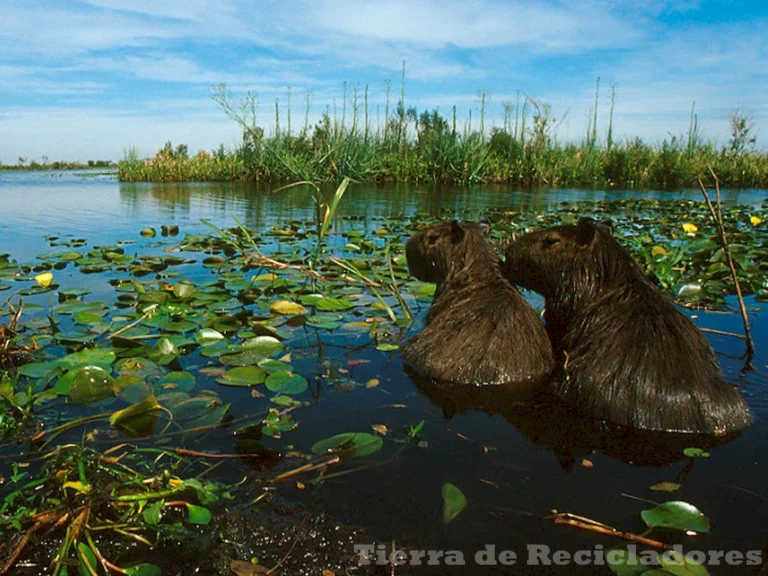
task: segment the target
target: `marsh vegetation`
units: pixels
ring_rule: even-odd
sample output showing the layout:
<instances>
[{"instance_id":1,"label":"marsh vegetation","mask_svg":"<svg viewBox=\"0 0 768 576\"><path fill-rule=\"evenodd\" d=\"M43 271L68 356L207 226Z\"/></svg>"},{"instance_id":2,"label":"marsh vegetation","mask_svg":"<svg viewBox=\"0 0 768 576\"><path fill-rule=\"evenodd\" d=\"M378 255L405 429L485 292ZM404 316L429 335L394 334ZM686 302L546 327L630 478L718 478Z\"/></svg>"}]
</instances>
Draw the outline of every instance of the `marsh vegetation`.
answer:
<instances>
[{"instance_id":1,"label":"marsh vegetation","mask_svg":"<svg viewBox=\"0 0 768 576\"><path fill-rule=\"evenodd\" d=\"M557 116L550 105L520 94L514 102L503 102L501 125L488 126L489 94L481 91L478 96L478 115L458 118L456 105L446 112L437 109L420 111L406 104L404 82L399 99L391 104L391 87L386 85L386 103L373 108L369 103L368 87L345 87L342 102L326 108L315 126L309 123L311 99L307 93L302 126L291 124L291 102L274 101L274 118L268 130L258 119L258 98L253 93L238 101L223 84L211 89L212 100L242 129L242 143L237 148L191 153L186 146L168 143L150 159L142 159L135 149L129 149L119 164L119 178L124 181L257 181L278 182L302 180L334 183L347 176L359 182L393 182L470 184L493 183L525 187L548 186L556 187L585 186L667 190L696 185L696 176L712 165L726 187L759 187L768 185L768 155L756 149L756 126L746 111L739 108L730 115L731 136L725 146L703 139L701 127L693 106L688 131L653 144L637 138L620 140L614 136L613 113L617 98L616 87L611 87L610 114L606 124L597 114L598 81L595 107L590 111L583 137L564 141L558 130L565 116Z\"/></svg>"}]
</instances>

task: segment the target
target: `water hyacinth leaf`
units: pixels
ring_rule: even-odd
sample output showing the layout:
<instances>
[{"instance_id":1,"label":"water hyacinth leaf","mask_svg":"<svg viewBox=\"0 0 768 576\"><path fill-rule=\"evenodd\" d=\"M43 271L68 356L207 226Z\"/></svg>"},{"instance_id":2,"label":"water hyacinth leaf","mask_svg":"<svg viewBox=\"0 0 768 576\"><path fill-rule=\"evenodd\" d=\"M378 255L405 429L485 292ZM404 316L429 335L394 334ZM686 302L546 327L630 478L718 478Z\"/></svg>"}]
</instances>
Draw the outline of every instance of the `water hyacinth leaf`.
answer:
<instances>
[{"instance_id":1,"label":"water hyacinth leaf","mask_svg":"<svg viewBox=\"0 0 768 576\"><path fill-rule=\"evenodd\" d=\"M466 506L467 502L466 498L459 488L450 483L445 483L442 488L441 492L443 500L443 523L447 524L456 518Z\"/></svg>"},{"instance_id":2,"label":"water hyacinth leaf","mask_svg":"<svg viewBox=\"0 0 768 576\"><path fill-rule=\"evenodd\" d=\"M211 346L224 339L224 335L216 330L207 328L201 330L195 334L195 339L197 343L201 346Z\"/></svg>"},{"instance_id":3,"label":"water hyacinth leaf","mask_svg":"<svg viewBox=\"0 0 768 576\"><path fill-rule=\"evenodd\" d=\"M680 501L673 501L664 503L652 509L641 511L641 517L649 527L660 527L671 528L686 531L693 531L707 534L710 530L710 523L708 518L704 514L691 504Z\"/></svg>"},{"instance_id":4,"label":"water hyacinth leaf","mask_svg":"<svg viewBox=\"0 0 768 576\"><path fill-rule=\"evenodd\" d=\"M211 521L212 517L210 510L204 507L190 504L187 505L188 513L188 518L191 524L206 525Z\"/></svg>"},{"instance_id":5,"label":"water hyacinth leaf","mask_svg":"<svg viewBox=\"0 0 768 576\"><path fill-rule=\"evenodd\" d=\"M257 366L244 366L234 368L226 372L222 377L217 379L218 383L231 386L251 386L264 383L266 378L266 372L261 368Z\"/></svg>"},{"instance_id":6,"label":"water hyacinth leaf","mask_svg":"<svg viewBox=\"0 0 768 576\"><path fill-rule=\"evenodd\" d=\"M280 300L271 304L270 309L271 312L282 315L292 315L305 314L307 311L305 307L298 303L285 300Z\"/></svg>"},{"instance_id":7,"label":"water hyacinth leaf","mask_svg":"<svg viewBox=\"0 0 768 576\"><path fill-rule=\"evenodd\" d=\"M322 454L331 451L345 457L365 456L380 450L383 445L382 437L367 433L353 432L339 434L317 442L311 448L312 453L317 454Z\"/></svg>"},{"instance_id":8,"label":"water hyacinth leaf","mask_svg":"<svg viewBox=\"0 0 768 576\"><path fill-rule=\"evenodd\" d=\"M271 374L266 378L265 385L271 391L286 395L290 395L299 394L305 391L308 387L307 379L302 376L286 370L281 370Z\"/></svg>"}]
</instances>

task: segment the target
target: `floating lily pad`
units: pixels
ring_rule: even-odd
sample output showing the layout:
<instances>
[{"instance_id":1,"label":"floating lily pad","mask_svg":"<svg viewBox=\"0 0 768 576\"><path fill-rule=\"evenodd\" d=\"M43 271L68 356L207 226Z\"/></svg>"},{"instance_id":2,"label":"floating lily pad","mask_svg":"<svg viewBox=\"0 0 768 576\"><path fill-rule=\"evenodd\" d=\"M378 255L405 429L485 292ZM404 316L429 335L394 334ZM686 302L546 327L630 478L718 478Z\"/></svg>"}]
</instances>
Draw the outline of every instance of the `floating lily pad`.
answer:
<instances>
[{"instance_id":1,"label":"floating lily pad","mask_svg":"<svg viewBox=\"0 0 768 576\"><path fill-rule=\"evenodd\" d=\"M456 518L466 506L467 502L466 498L459 488L450 483L445 483L442 488L441 492L443 499L443 523L447 524Z\"/></svg>"},{"instance_id":2,"label":"floating lily pad","mask_svg":"<svg viewBox=\"0 0 768 576\"><path fill-rule=\"evenodd\" d=\"M706 533L710 532L710 526L709 519L695 507L688 503L680 501L675 501L662 504L652 509L641 511L641 517L649 527L657 527L672 528L684 531L692 531Z\"/></svg>"},{"instance_id":3,"label":"floating lily pad","mask_svg":"<svg viewBox=\"0 0 768 576\"><path fill-rule=\"evenodd\" d=\"M315 454L322 454L331 451L338 453L344 457L364 456L377 452L383 445L382 437L367 433L352 432L339 434L321 441L317 442L312 446L311 451Z\"/></svg>"},{"instance_id":4,"label":"floating lily pad","mask_svg":"<svg viewBox=\"0 0 768 576\"><path fill-rule=\"evenodd\" d=\"M298 303L285 300L280 300L271 304L270 309L273 313L284 315L292 315L305 314L307 311L305 307Z\"/></svg>"},{"instance_id":5,"label":"floating lily pad","mask_svg":"<svg viewBox=\"0 0 768 576\"><path fill-rule=\"evenodd\" d=\"M271 374L266 378L265 385L270 391L285 395L293 395L303 393L308 387L307 379L302 376L286 370L281 370Z\"/></svg>"},{"instance_id":6,"label":"floating lily pad","mask_svg":"<svg viewBox=\"0 0 768 576\"><path fill-rule=\"evenodd\" d=\"M218 383L231 386L251 386L264 383L266 378L266 373L262 368L255 366L244 366L234 368L226 372L222 377L217 379Z\"/></svg>"}]
</instances>

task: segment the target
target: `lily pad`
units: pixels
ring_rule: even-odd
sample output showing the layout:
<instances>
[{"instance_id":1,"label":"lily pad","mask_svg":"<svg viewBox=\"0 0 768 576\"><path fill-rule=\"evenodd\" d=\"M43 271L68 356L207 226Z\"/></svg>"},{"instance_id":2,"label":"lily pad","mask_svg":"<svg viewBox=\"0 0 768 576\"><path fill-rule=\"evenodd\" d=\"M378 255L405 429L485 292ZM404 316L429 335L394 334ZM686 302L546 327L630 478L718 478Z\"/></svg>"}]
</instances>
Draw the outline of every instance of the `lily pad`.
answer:
<instances>
[{"instance_id":1,"label":"lily pad","mask_svg":"<svg viewBox=\"0 0 768 576\"><path fill-rule=\"evenodd\" d=\"M266 378L266 372L261 368L257 366L244 366L234 368L228 371L221 377L216 380L220 383L231 386L251 386L264 383Z\"/></svg>"},{"instance_id":2,"label":"lily pad","mask_svg":"<svg viewBox=\"0 0 768 576\"><path fill-rule=\"evenodd\" d=\"M339 434L315 443L310 450L315 454L322 454L330 451L338 453L344 457L366 456L380 450L383 445L382 437L367 433L352 432Z\"/></svg>"},{"instance_id":3,"label":"lily pad","mask_svg":"<svg viewBox=\"0 0 768 576\"><path fill-rule=\"evenodd\" d=\"M266 378L265 385L271 391L283 395L293 395L303 393L308 387L308 383L305 377L286 370L281 370L271 374Z\"/></svg>"},{"instance_id":4,"label":"lily pad","mask_svg":"<svg viewBox=\"0 0 768 576\"><path fill-rule=\"evenodd\" d=\"M694 506L688 503L680 501L672 501L660 505L652 509L641 511L641 517L650 528L657 527L671 528L685 531L693 531L707 534L710 530L710 523L708 518Z\"/></svg>"},{"instance_id":5,"label":"lily pad","mask_svg":"<svg viewBox=\"0 0 768 576\"><path fill-rule=\"evenodd\" d=\"M441 492L443 499L443 523L447 524L456 518L466 506L467 502L466 498L459 488L450 483L445 483L442 488Z\"/></svg>"}]
</instances>

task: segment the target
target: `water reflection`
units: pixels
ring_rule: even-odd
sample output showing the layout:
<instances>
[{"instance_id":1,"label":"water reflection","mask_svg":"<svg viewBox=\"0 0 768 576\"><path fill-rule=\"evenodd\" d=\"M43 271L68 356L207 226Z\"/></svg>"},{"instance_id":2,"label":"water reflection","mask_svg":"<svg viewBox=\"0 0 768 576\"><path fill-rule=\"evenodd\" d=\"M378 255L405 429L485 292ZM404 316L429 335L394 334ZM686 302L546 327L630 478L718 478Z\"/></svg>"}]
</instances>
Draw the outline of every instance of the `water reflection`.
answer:
<instances>
[{"instance_id":1,"label":"water reflection","mask_svg":"<svg viewBox=\"0 0 768 576\"><path fill-rule=\"evenodd\" d=\"M735 440L741 433L725 435L678 433L647 431L610 425L602 421L588 418L574 412L569 406L553 397L539 386L489 387L462 386L435 382L422 377L410 369L405 370L419 391L429 398L434 405L441 409L445 420L469 411L477 411L492 415L499 414L511 424L529 441L553 452L563 470L570 471L583 458L597 451L620 461L640 466L662 466L686 459L682 450L691 447L710 449ZM682 474L687 474L689 470L685 469Z\"/></svg>"}]
</instances>

